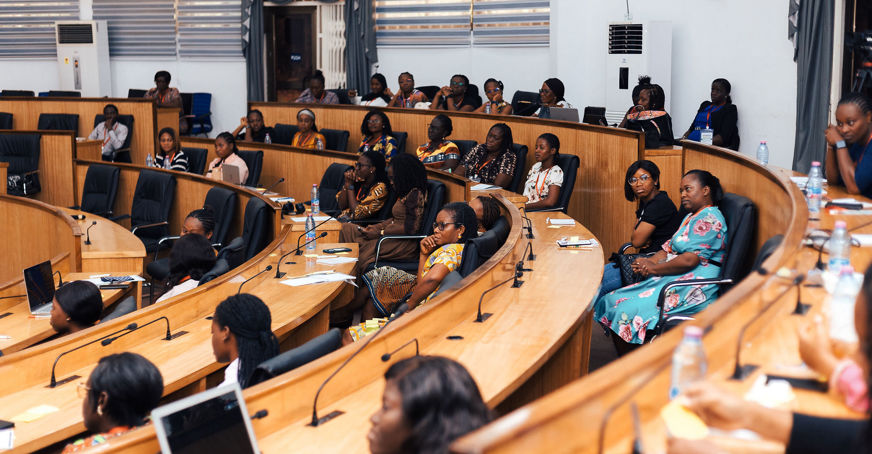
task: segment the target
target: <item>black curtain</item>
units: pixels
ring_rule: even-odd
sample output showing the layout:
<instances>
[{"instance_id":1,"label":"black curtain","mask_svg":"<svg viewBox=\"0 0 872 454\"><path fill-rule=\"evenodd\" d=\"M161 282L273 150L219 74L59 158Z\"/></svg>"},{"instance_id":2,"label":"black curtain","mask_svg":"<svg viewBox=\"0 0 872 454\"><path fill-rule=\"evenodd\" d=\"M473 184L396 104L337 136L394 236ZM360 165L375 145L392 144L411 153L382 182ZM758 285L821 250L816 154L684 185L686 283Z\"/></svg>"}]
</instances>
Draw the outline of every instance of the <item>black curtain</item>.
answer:
<instances>
[{"instance_id":1,"label":"black curtain","mask_svg":"<svg viewBox=\"0 0 872 454\"><path fill-rule=\"evenodd\" d=\"M369 80L371 76L371 69L378 60L374 19L374 8L372 0L346 0L345 7L346 35L346 70L347 88L357 90L361 93L369 93Z\"/></svg>"},{"instance_id":2,"label":"black curtain","mask_svg":"<svg viewBox=\"0 0 872 454\"><path fill-rule=\"evenodd\" d=\"M794 150L793 169L807 174L812 161L824 162L826 147L824 132L828 124L828 112L830 93L833 51L834 0L801 0L799 5L796 36L797 86L796 122L796 133Z\"/></svg>"},{"instance_id":3,"label":"black curtain","mask_svg":"<svg viewBox=\"0 0 872 454\"><path fill-rule=\"evenodd\" d=\"M242 26L243 54L246 60L247 86L248 102L263 101L265 92L264 81L264 66L263 53L264 49L263 0L242 0Z\"/></svg>"}]
</instances>

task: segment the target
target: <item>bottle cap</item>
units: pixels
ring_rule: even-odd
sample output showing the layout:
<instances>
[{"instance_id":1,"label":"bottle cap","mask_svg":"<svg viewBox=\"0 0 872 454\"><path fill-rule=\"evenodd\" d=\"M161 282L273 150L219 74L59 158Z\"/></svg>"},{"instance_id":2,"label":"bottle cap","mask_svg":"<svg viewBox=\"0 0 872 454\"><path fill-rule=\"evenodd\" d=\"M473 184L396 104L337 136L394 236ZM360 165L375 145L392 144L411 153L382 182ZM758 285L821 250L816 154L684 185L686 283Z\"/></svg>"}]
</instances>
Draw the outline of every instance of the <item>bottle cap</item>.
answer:
<instances>
[{"instance_id":1,"label":"bottle cap","mask_svg":"<svg viewBox=\"0 0 872 454\"><path fill-rule=\"evenodd\" d=\"M761 140L760 143L764 145L767 144L767 140Z\"/></svg>"},{"instance_id":2,"label":"bottle cap","mask_svg":"<svg viewBox=\"0 0 872 454\"><path fill-rule=\"evenodd\" d=\"M845 229L846 227L847 226L845 221L839 220L840 221L836 221L834 225L836 229L837 228L840 228Z\"/></svg>"},{"instance_id":3,"label":"bottle cap","mask_svg":"<svg viewBox=\"0 0 872 454\"><path fill-rule=\"evenodd\" d=\"M703 331L701 327L695 326L689 326L684 329L684 333L685 337L688 337L701 338L703 334Z\"/></svg>"},{"instance_id":4,"label":"bottle cap","mask_svg":"<svg viewBox=\"0 0 872 454\"><path fill-rule=\"evenodd\" d=\"M819 166L821 165L819 161L812 161L811 165L814 166Z\"/></svg>"},{"instance_id":5,"label":"bottle cap","mask_svg":"<svg viewBox=\"0 0 872 454\"><path fill-rule=\"evenodd\" d=\"M854 271L853 266L849 265L843 265L840 270L840 275L848 275L853 276Z\"/></svg>"}]
</instances>

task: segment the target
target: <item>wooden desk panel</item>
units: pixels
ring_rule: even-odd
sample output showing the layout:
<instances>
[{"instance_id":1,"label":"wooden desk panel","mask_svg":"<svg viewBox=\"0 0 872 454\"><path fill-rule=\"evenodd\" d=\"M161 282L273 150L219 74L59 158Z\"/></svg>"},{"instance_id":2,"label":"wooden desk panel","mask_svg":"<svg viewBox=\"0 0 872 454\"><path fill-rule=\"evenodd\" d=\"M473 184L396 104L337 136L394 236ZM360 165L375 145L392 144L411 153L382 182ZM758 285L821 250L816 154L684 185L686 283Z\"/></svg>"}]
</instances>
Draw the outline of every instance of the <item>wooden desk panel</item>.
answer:
<instances>
[{"instance_id":1,"label":"wooden desk panel","mask_svg":"<svg viewBox=\"0 0 872 454\"><path fill-rule=\"evenodd\" d=\"M82 251L82 272L89 273L122 272L142 275L144 268L144 261L146 254L145 247L141 240L127 229L118 224L100 216L68 208L61 209L69 215L84 215L84 219L75 221L84 234L80 239ZM91 245L84 244L88 237L87 230L90 226ZM92 225L96 220L97 224Z\"/></svg>"},{"instance_id":2,"label":"wooden desk panel","mask_svg":"<svg viewBox=\"0 0 872 454\"><path fill-rule=\"evenodd\" d=\"M8 163L4 162L0 162L0 181L7 181ZM5 195L7 192L7 185L0 185L0 195Z\"/></svg>"},{"instance_id":3,"label":"wooden desk panel","mask_svg":"<svg viewBox=\"0 0 872 454\"><path fill-rule=\"evenodd\" d=\"M37 131L34 125L33 130L20 131L10 130L5 130L0 133L8 135L31 134L40 134L40 155L38 165L41 191L31 198L50 204L64 206L75 205L72 189L75 187L74 180L75 176L72 163L75 156L75 139L72 133L61 131Z\"/></svg>"},{"instance_id":4,"label":"wooden desk panel","mask_svg":"<svg viewBox=\"0 0 872 454\"><path fill-rule=\"evenodd\" d=\"M660 170L660 189L668 192L671 199L678 205L679 199L679 189L682 176L685 171L683 159L684 154L683 149L679 146L675 146L670 148L648 149L644 149L644 158L653 162L657 165Z\"/></svg>"}]
</instances>

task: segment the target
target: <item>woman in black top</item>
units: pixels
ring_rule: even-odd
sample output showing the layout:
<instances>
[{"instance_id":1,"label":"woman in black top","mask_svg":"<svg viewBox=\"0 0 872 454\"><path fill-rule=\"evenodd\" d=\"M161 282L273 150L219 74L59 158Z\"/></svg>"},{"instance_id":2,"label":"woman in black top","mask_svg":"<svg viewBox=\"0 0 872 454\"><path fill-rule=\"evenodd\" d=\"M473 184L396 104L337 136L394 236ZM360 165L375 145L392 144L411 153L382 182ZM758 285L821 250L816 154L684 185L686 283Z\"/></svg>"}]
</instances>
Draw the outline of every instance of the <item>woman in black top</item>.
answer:
<instances>
[{"instance_id":1,"label":"woman in black top","mask_svg":"<svg viewBox=\"0 0 872 454\"><path fill-rule=\"evenodd\" d=\"M664 243L671 238L681 223L684 213L679 213L666 192L660 190L659 169L654 163L648 160L639 160L629 166L624 183L625 198L630 202L638 201L638 207L636 211L637 221L630 239L631 246L637 249L639 253L653 253L659 251ZM600 296L624 286L621 277L621 273L616 263L611 262L605 265Z\"/></svg>"},{"instance_id":2,"label":"woman in black top","mask_svg":"<svg viewBox=\"0 0 872 454\"><path fill-rule=\"evenodd\" d=\"M247 116L242 118L239 126L234 130L233 134L237 140L242 141L266 143L271 143L271 137L275 135L272 127L265 126L263 114L257 109L249 111Z\"/></svg>"},{"instance_id":3,"label":"woman in black top","mask_svg":"<svg viewBox=\"0 0 872 454\"><path fill-rule=\"evenodd\" d=\"M444 86L436 93L429 109L437 110L441 110L471 112L478 108L481 104L481 98L477 95L469 93L469 79L464 75L453 75L450 82L450 86Z\"/></svg>"},{"instance_id":4,"label":"woman in black top","mask_svg":"<svg viewBox=\"0 0 872 454\"><path fill-rule=\"evenodd\" d=\"M657 84L649 84L640 91L636 111L628 114L626 120L628 129L645 132L645 148L658 148L662 146L672 146L674 139L671 116L665 111L665 91Z\"/></svg>"},{"instance_id":5,"label":"woman in black top","mask_svg":"<svg viewBox=\"0 0 872 454\"><path fill-rule=\"evenodd\" d=\"M713 129L713 145L724 147L734 150L738 150L740 141L737 126L738 116L737 109L730 96L731 86L727 79L720 78L713 81L711 87L711 101L703 101L693 122L682 138L696 141L700 141L701 130L708 128Z\"/></svg>"},{"instance_id":6,"label":"woman in black top","mask_svg":"<svg viewBox=\"0 0 872 454\"><path fill-rule=\"evenodd\" d=\"M390 102L393 94L387 85L386 78L381 73L374 73L370 80L370 93L362 96L360 104L368 106L387 106ZM356 91L352 90L355 94L356 97ZM381 104L382 101L385 104Z\"/></svg>"}]
</instances>

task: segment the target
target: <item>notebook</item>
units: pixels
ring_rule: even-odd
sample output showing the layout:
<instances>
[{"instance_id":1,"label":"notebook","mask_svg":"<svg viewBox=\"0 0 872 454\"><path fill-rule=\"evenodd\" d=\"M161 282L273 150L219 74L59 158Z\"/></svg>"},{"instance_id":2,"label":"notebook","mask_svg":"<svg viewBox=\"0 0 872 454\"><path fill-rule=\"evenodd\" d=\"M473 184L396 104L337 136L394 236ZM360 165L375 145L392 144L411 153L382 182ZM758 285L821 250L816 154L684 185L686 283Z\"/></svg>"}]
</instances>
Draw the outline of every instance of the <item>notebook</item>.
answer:
<instances>
[{"instance_id":1,"label":"notebook","mask_svg":"<svg viewBox=\"0 0 872 454\"><path fill-rule=\"evenodd\" d=\"M222 167L223 181L231 184L238 185L242 184L240 175L240 171L239 167L231 164L223 164Z\"/></svg>"}]
</instances>

